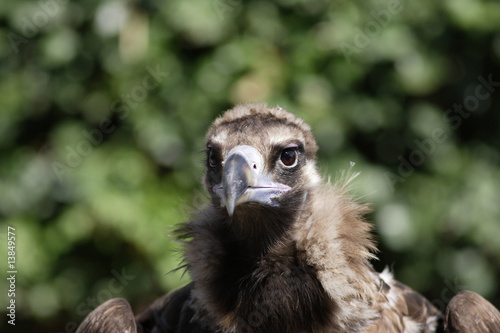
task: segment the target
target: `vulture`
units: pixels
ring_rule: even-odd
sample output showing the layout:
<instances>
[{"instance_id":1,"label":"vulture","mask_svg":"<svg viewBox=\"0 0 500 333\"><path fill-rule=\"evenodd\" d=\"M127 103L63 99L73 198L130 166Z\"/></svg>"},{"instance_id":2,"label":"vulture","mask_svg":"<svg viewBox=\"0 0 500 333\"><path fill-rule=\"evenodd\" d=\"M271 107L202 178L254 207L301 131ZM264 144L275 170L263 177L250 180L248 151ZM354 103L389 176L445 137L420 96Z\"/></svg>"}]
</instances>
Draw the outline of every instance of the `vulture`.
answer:
<instances>
[{"instance_id":1,"label":"vulture","mask_svg":"<svg viewBox=\"0 0 500 333\"><path fill-rule=\"evenodd\" d=\"M174 232L183 245L184 267L190 275L192 282L157 299L151 306L135 317L128 302L123 299L112 299L92 311L78 328L78 333L115 332L174 333L188 332L207 333L211 332L232 333L248 332L279 333L284 332L303 333L361 332L365 333L500 332L500 313L492 304L473 292L464 291L454 297L443 315L431 302L415 291L394 279L391 271L376 272L370 263L376 248L371 232L372 227L364 218L370 207L357 201L349 192L349 183L357 175L350 170L337 182L324 181L316 167L317 145L310 128L302 119L280 107L270 107L262 102L235 106L216 119L206 134L206 165L203 184L211 199Z\"/></svg>"}]
</instances>

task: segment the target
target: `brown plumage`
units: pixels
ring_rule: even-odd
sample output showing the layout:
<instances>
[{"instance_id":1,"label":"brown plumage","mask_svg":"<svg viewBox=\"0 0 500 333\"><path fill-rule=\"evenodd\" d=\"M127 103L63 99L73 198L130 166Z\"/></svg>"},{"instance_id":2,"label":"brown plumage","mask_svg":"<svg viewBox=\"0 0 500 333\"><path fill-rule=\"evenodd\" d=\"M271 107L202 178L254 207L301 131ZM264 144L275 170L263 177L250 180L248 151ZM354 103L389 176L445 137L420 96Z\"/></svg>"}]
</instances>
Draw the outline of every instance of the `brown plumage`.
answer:
<instances>
[{"instance_id":1,"label":"brown plumage","mask_svg":"<svg viewBox=\"0 0 500 333\"><path fill-rule=\"evenodd\" d=\"M139 332L364 332L368 333L385 332L418 333L442 331L442 314L421 295L393 279L390 272L375 273L369 261L376 249L370 233L371 225L362 218L370 209L353 199L348 192L349 183L356 175L348 172L343 179L333 184L323 182L317 171L315 163L317 146L309 126L299 118L279 107L270 108L264 104L249 104L235 107L216 120L206 135L207 161L204 184L212 200L176 231L176 236L185 243L185 267L194 282L161 298L136 318ZM449 332L465 332L462 314L474 308L477 314L474 320L484 321L487 327L498 327L498 311L480 297L469 299L461 297L447 314ZM91 314L82 325L95 328L98 315ZM488 316L483 318L483 308L488 308Z\"/></svg>"},{"instance_id":2,"label":"brown plumage","mask_svg":"<svg viewBox=\"0 0 500 333\"><path fill-rule=\"evenodd\" d=\"M136 323L134 318L132 310L129 304L125 299L120 298L116 298L108 301L98 307L92 312L91 312L77 329L76 333L136 333L137 331Z\"/></svg>"},{"instance_id":3,"label":"brown plumage","mask_svg":"<svg viewBox=\"0 0 500 333\"><path fill-rule=\"evenodd\" d=\"M453 333L469 332L484 333L500 332L500 313L494 306L479 295L469 291L462 291L453 298L447 308L445 326L446 332Z\"/></svg>"}]
</instances>

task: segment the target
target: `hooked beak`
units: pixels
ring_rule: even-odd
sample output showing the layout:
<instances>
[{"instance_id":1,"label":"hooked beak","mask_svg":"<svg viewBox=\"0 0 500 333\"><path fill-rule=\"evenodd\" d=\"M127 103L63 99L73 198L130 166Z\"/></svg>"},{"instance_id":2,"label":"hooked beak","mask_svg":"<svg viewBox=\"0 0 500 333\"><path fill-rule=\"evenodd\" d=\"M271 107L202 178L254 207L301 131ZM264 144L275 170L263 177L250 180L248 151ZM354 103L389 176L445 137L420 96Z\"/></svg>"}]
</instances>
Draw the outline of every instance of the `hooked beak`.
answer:
<instances>
[{"instance_id":1,"label":"hooked beak","mask_svg":"<svg viewBox=\"0 0 500 333\"><path fill-rule=\"evenodd\" d=\"M241 145L233 148L228 154L223 171L223 175L222 182L214 186L213 190L221 199L221 205L226 207L229 216L232 216L237 205L247 202L254 202L272 206L279 206L275 200L277 197L291 189L289 186L274 182L268 177L262 173L264 165L263 156L254 148L247 145Z\"/></svg>"}]
</instances>

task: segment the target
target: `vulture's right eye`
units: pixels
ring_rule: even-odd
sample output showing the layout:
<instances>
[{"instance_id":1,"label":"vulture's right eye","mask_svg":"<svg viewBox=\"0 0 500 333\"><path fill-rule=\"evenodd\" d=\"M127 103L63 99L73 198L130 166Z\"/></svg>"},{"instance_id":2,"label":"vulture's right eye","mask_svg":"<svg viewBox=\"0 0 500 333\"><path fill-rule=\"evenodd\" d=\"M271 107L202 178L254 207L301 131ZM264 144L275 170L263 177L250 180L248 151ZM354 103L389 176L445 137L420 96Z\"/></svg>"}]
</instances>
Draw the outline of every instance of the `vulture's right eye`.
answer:
<instances>
[{"instance_id":1,"label":"vulture's right eye","mask_svg":"<svg viewBox=\"0 0 500 333\"><path fill-rule=\"evenodd\" d=\"M219 160L217 154L214 150L214 149L210 147L209 146L207 155L208 161L209 166L213 168L217 166L219 164Z\"/></svg>"}]
</instances>

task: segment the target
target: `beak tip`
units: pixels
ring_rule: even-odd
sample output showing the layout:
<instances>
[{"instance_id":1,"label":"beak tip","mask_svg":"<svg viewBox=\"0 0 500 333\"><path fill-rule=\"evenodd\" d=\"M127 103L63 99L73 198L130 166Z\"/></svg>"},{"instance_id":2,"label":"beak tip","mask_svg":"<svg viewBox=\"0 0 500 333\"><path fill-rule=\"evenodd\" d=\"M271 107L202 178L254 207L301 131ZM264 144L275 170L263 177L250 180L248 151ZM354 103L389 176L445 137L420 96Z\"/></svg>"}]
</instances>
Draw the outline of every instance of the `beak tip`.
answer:
<instances>
[{"instance_id":1,"label":"beak tip","mask_svg":"<svg viewBox=\"0 0 500 333\"><path fill-rule=\"evenodd\" d=\"M234 211L236 206L236 200L226 200L225 206L228 213L229 217L232 217L234 215Z\"/></svg>"},{"instance_id":2,"label":"beak tip","mask_svg":"<svg viewBox=\"0 0 500 333\"><path fill-rule=\"evenodd\" d=\"M226 208L229 216L232 217L234 213L234 207L235 209L234 205L227 205Z\"/></svg>"}]
</instances>

